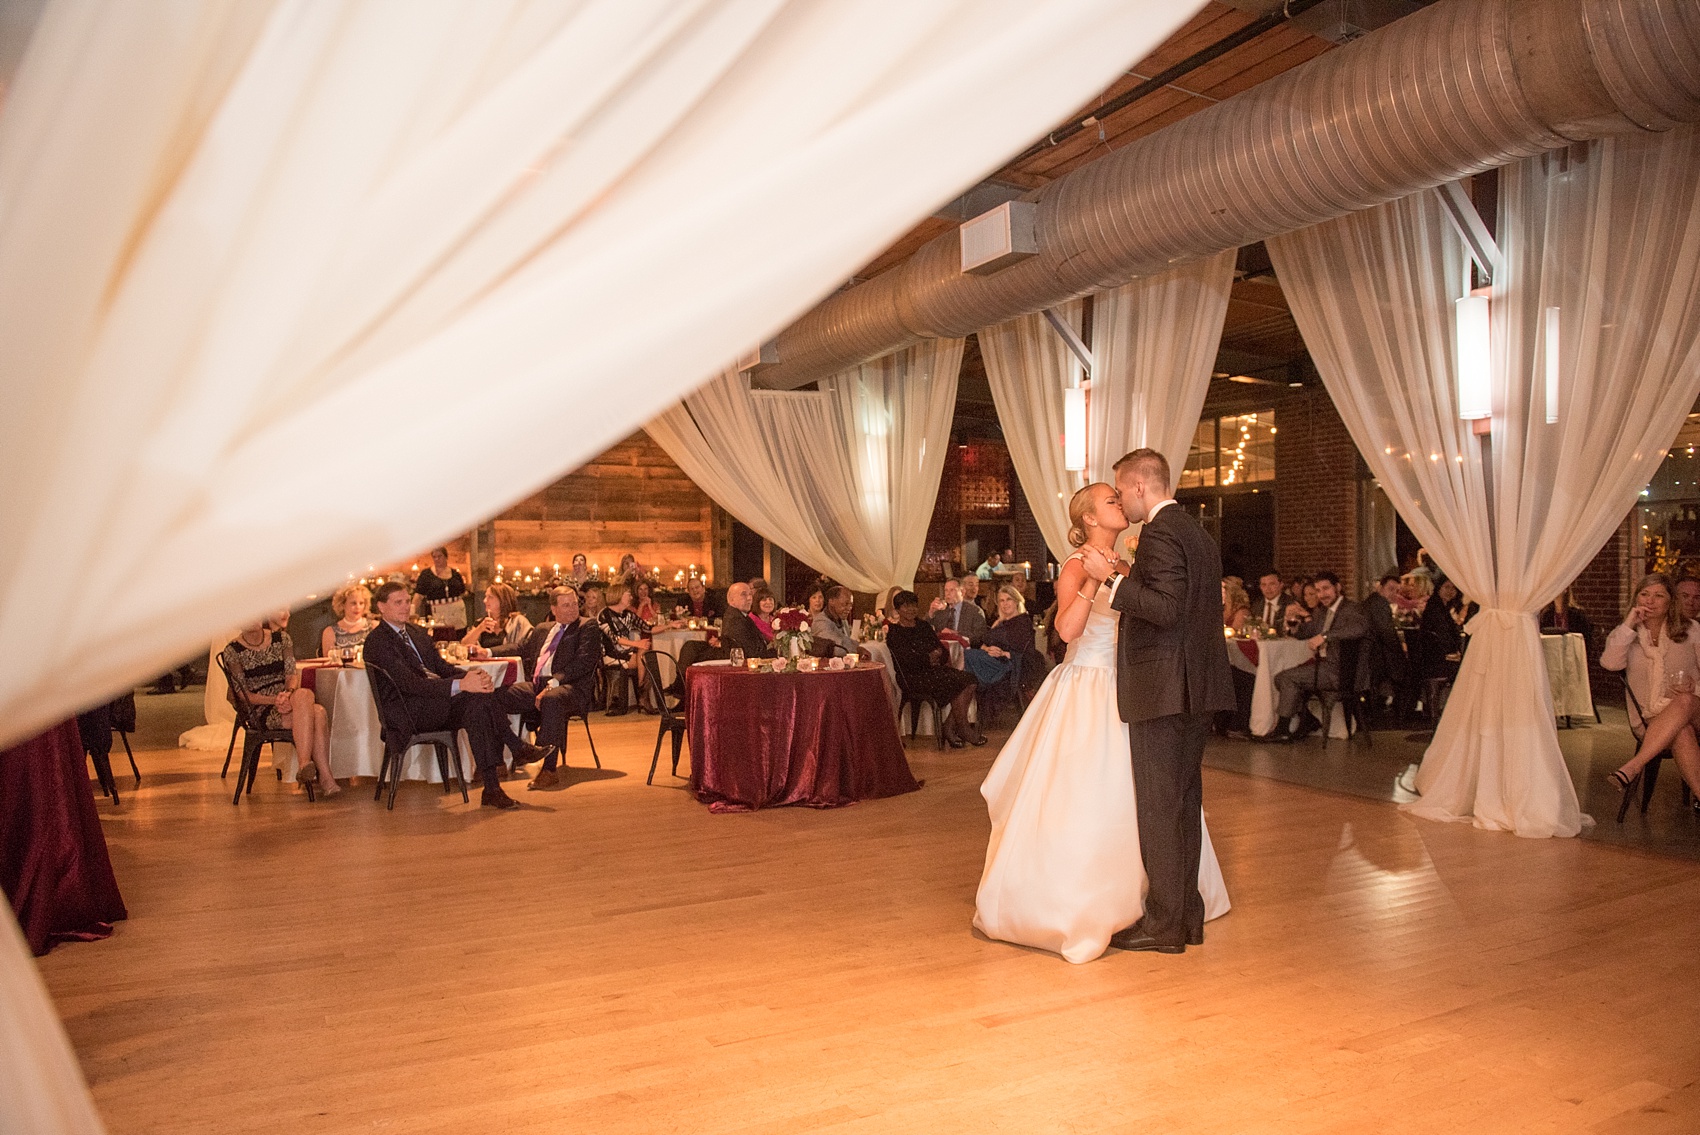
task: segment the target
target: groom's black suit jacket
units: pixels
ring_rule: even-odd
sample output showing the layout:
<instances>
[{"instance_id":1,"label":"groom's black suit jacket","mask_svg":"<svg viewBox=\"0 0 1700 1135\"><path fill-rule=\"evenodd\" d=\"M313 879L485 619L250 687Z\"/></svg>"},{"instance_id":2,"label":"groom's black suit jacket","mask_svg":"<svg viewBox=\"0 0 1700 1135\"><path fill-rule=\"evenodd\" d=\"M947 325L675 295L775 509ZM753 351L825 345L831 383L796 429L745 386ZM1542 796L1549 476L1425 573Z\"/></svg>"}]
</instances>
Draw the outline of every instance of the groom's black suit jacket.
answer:
<instances>
[{"instance_id":1,"label":"groom's black suit jacket","mask_svg":"<svg viewBox=\"0 0 1700 1135\"><path fill-rule=\"evenodd\" d=\"M1110 605L1122 615L1118 631L1117 697L1120 716L1130 724L1180 713L1203 714L1236 708L1231 673L1224 646L1220 556L1214 541L1181 506L1170 504L1142 529L1131 574L1117 586Z\"/></svg>"}]
</instances>

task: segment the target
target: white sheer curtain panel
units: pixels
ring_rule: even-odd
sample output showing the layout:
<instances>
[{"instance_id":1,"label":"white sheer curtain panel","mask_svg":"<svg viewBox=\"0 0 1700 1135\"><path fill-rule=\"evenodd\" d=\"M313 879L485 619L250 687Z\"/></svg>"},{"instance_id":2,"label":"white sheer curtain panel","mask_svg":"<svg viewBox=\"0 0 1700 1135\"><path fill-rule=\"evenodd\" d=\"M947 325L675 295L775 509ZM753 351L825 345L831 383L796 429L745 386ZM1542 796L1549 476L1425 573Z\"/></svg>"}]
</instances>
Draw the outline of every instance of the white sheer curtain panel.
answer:
<instances>
[{"instance_id":1,"label":"white sheer curtain panel","mask_svg":"<svg viewBox=\"0 0 1700 1135\"><path fill-rule=\"evenodd\" d=\"M1066 538L1069 527L1067 505L1074 492L1086 483L1081 473L1066 471L1064 448L1064 393L1074 361L1068 346L1042 313L1035 313L980 330L977 335L993 399L1014 468L1048 548L1060 563L1072 550ZM1076 330L1080 329L1083 303L1077 299L1057 308L1057 314Z\"/></svg>"},{"instance_id":2,"label":"white sheer curtain panel","mask_svg":"<svg viewBox=\"0 0 1700 1135\"><path fill-rule=\"evenodd\" d=\"M795 316L920 216L1091 96L1198 7L1159 0L834 0L579 0L185 0L173 4L64 1L49 6L0 116L0 365L9 397L0 432L0 651L28 652L41 663L0 673L0 745L25 737L198 649L222 627L468 528L598 452ZM536 424L535 443L489 451L468 440L471 420L518 411Z\"/></svg>"},{"instance_id":3,"label":"white sheer curtain panel","mask_svg":"<svg viewBox=\"0 0 1700 1135\"><path fill-rule=\"evenodd\" d=\"M1136 448L1151 447L1164 454L1176 479L1185 465L1207 393L1222 334L1238 250L1227 250L1217 255L1185 264L1159 275L1141 278L1094 297L1092 350L1096 368L1090 398L1088 461L1091 481L1112 481L1114 461Z\"/></svg>"},{"instance_id":4,"label":"white sheer curtain panel","mask_svg":"<svg viewBox=\"0 0 1700 1135\"><path fill-rule=\"evenodd\" d=\"M1093 296L1092 349L1095 369L1090 388L1086 475L1065 471L1063 448L1063 393L1071 363L1070 351L1042 314L1026 316L977 332L994 400L1017 474L1050 549L1059 561L1069 553L1067 501L1087 481L1112 481L1114 462L1131 450L1149 446L1165 454L1177 476L1184 466L1206 395L1224 323L1237 252L1230 250ZM1076 300L1057 312L1078 329L1082 305Z\"/></svg>"},{"instance_id":5,"label":"white sheer curtain panel","mask_svg":"<svg viewBox=\"0 0 1700 1135\"><path fill-rule=\"evenodd\" d=\"M752 391L744 377L730 372L648 423L647 432L709 496L748 526L856 591L877 592L894 585L910 588L922 553L948 445L963 345L963 340L929 340L821 381L818 392Z\"/></svg>"},{"instance_id":6,"label":"white sheer curtain panel","mask_svg":"<svg viewBox=\"0 0 1700 1135\"><path fill-rule=\"evenodd\" d=\"M1465 253L1433 190L1268 242L1270 252L1300 328L1357 446L1416 535L1482 610L1472 622L1463 667L1416 780L1423 799L1405 807L1418 815L1535 837L1575 835L1586 822L1560 753L1534 614L1580 571L1623 518L1662 458L1700 388L1700 137L1688 128L1664 135L1615 138L1524 161L1501 171L1498 238L1508 265L1492 296L1493 378L1491 451L1457 415L1453 303L1467 287ZM1547 424L1547 326L1557 318L1558 421Z\"/></svg>"}]
</instances>

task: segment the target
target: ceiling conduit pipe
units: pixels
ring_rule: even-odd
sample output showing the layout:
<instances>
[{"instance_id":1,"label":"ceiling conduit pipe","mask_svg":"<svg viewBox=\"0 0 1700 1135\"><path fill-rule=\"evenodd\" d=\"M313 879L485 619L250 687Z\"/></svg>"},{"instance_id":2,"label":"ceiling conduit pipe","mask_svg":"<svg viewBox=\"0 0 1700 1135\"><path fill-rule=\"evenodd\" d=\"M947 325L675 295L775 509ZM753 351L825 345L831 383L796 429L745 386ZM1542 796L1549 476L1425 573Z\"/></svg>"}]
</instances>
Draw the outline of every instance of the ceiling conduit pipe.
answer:
<instances>
[{"instance_id":1,"label":"ceiling conduit pipe","mask_svg":"<svg viewBox=\"0 0 1700 1135\"><path fill-rule=\"evenodd\" d=\"M955 230L933 240L897 268L827 299L778 336L779 361L758 374L760 386L791 389L925 337L955 337L1197 258L1251 243L1587 139L1636 130L1659 131L1700 120L1700 3L1695 0L1441 0L1436 4L1079 168L1036 193L1039 254L989 277L962 274Z\"/></svg>"}]
</instances>

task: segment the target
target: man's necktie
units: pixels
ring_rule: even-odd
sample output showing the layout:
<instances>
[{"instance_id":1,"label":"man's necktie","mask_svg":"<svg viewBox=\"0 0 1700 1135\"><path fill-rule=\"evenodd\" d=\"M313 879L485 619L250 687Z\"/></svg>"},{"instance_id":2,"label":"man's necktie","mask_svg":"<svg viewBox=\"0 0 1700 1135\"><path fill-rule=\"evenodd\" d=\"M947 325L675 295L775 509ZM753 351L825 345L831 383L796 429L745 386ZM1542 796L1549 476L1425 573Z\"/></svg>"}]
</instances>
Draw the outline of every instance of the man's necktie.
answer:
<instances>
[{"instance_id":1,"label":"man's necktie","mask_svg":"<svg viewBox=\"0 0 1700 1135\"><path fill-rule=\"evenodd\" d=\"M552 659L565 627L559 623L550 638L545 648L539 655L533 678L534 683L542 680L544 674Z\"/></svg>"},{"instance_id":2,"label":"man's necktie","mask_svg":"<svg viewBox=\"0 0 1700 1135\"><path fill-rule=\"evenodd\" d=\"M424 662L423 658L416 645L407 631L403 629L396 632L400 635L409 647L421 669L429 674L429 669Z\"/></svg>"}]
</instances>

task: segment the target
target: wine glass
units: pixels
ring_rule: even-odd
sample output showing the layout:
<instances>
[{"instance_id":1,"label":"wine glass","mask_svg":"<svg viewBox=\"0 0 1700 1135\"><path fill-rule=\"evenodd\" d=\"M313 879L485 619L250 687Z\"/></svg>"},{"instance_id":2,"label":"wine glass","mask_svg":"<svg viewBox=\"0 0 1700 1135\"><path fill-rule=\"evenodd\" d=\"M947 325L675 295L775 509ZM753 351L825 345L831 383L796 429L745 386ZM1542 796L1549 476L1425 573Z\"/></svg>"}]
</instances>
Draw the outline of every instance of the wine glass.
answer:
<instances>
[{"instance_id":1,"label":"wine glass","mask_svg":"<svg viewBox=\"0 0 1700 1135\"><path fill-rule=\"evenodd\" d=\"M1692 694L1694 690L1694 675L1681 666L1667 672L1665 676L1665 687L1667 696L1673 697L1682 694Z\"/></svg>"}]
</instances>

